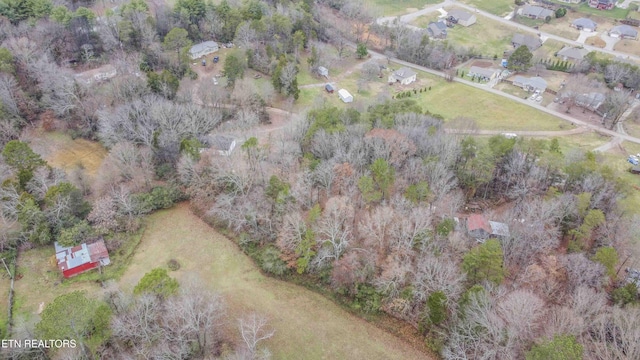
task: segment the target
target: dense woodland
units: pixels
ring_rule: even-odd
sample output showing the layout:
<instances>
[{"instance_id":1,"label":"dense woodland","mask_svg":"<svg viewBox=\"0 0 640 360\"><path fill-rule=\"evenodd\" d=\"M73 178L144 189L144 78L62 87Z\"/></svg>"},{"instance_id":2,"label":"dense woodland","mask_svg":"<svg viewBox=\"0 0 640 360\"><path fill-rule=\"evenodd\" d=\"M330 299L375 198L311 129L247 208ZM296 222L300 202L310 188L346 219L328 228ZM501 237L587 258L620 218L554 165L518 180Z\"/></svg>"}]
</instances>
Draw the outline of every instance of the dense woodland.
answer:
<instances>
[{"instance_id":1,"label":"dense woodland","mask_svg":"<svg viewBox=\"0 0 640 360\"><path fill-rule=\"evenodd\" d=\"M633 189L593 153L561 150L557 140L508 139L502 136L477 138L445 132L443 119L414 101L383 95L367 109L342 109L318 103L303 113L293 114L285 130L270 138L250 137L229 158L201 150L206 134L233 129L245 130L270 120L265 108L278 99L298 99L297 73L304 65L312 70L354 55L354 44L367 44L368 30L382 38L388 55L437 69L447 69L474 55L473 49L460 49L399 27L366 27L372 17L358 1L223 1L217 5L199 0L178 0L173 8L162 2L131 1L98 15L90 9L101 4L80 1L12 0L0 5L0 147L0 253L14 258L18 251L59 242L71 246L101 235L114 252L138 229L143 215L188 199L194 211L217 228L224 229L266 273L330 290L338 300L360 313L385 313L409 323L423 336L428 347L447 359L640 359L640 313L636 285L624 283L624 267L631 254L632 239L639 237L638 219L618 204ZM104 300L93 300L75 292L60 297L47 307L37 325L14 323L12 336L64 336L78 339L82 345L62 358L200 358L220 355L229 334L223 335L224 302L218 295L203 292L196 284L178 284L161 268L148 272L131 295L115 290ZM99 141L110 150L92 183L82 167L66 171L50 167L21 136L37 126ZM186 53L192 44L209 39L241 45L228 55L223 66L228 86L216 90L180 88L181 78L197 79ZM639 67L592 56L574 71L580 72L568 86L565 104L569 113L578 93L593 86L639 88ZM240 345L223 353L227 359L269 358L269 352L258 343L273 334L263 318L253 314L239 321ZM509 225L510 236L480 242L466 235L463 218L475 211ZM77 81L73 73L111 63L121 75L95 88ZM608 125L614 126L626 108L630 92L607 93ZM257 88L242 77L247 67L271 76L271 87ZM16 359L47 358L50 354L24 348L9 356ZM471 119L447 119L450 127L472 127ZM74 326L57 317L61 313L72 313ZM362 74L376 73L365 66Z\"/></svg>"}]
</instances>

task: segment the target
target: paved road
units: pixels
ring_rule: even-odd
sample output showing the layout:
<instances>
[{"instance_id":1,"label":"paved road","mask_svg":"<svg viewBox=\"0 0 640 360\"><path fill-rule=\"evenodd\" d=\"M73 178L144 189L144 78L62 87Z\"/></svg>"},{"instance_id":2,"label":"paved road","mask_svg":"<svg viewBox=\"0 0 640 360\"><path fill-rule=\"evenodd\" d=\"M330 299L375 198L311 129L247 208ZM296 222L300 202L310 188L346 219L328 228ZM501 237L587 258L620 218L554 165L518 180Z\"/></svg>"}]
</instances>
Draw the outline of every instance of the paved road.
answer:
<instances>
[{"instance_id":1,"label":"paved road","mask_svg":"<svg viewBox=\"0 0 640 360\"><path fill-rule=\"evenodd\" d=\"M571 130L555 131L509 131L507 132L521 136L538 137L568 136L592 131L594 131L585 127L577 127ZM445 133L456 134L464 134L487 135L497 135L504 134L508 131L492 130L469 130L449 129L445 129Z\"/></svg>"}]
</instances>

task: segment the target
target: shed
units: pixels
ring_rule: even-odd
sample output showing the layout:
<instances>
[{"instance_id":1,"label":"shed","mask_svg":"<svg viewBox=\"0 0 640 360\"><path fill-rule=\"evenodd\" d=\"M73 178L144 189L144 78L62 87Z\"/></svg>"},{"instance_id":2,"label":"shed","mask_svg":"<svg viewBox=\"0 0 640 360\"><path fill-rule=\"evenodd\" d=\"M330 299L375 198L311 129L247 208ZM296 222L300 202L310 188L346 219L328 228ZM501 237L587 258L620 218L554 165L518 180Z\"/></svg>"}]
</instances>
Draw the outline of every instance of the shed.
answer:
<instances>
[{"instance_id":1,"label":"shed","mask_svg":"<svg viewBox=\"0 0 640 360\"><path fill-rule=\"evenodd\" d=\"M196 59L218 51L219 47L218 43L214 41L206 41L192 46L189 51L189 55L192 59Z\"/></svg>"},{"instance_id":2,"label":"shed","mask_svg":"<svg viewBox=\"0 0 640 360\"><path fill-rule=\"evenodd\" d=\"M390 83L395 82L399 82L403 85L407 85L415 81L416 81L417 73L411 69L406 67L403 67L398 70L393 72L388 79Z\"/></svg>"},{"instance_id":3,"label":"shed","mask_svg":"<svg viewBox=\"0 0 640 360\"><path fill-rule=\"evenodd\" d=\"M338 92L339 97L342 101L346 103L350 103L353 102L354 98L353 97L348 91L344 89L340 89Z\"/></svg>"},{"instance_id":4,"label":"shed","mask_svg":"<svg viewBox=\"0 0 640 360\"><path fill-rule=\"evenodd\" d=\"M89 244L84 243L80 245L72 247L63 247L55 241L54 246L56 253L57 266L62 271L64 278L69 278L100 266L105 266L110 264L110 259L104 241L102 240Z\"/></svg>"},{"instance_id":5,"label":"shed","mask_svg":"<svg viewBox=\"0 0 640 360\"><path fill-rule=\"evenodd\" d=\"M335 87L331 84L326 84L325 86L325 90L329 93L333 93L335 91Z\"/></svg>"},{"instance_id":6,"label":"shed","mask_svg":"<svg viewBox=\"0 0 640 360\"><path fill-rule=\"evenodd\" d=\"M322 66L319 66L318 69L318 74L321 76L328 77L329 73L328 69Z\"/></svg>"},{"instance_id":7,"label":"shed","mask_svg":"<svg viewBox=\"0 0 640 360\"><path fill-rule=\"evenodd\" d=\"M470 235L479 241L482 242L490 237L501 238L505 238L510 236L509 228L507 224L493 221L488 221L482 214L472 214L467 219L467 230Z\"/></svg>"}]
</instances>

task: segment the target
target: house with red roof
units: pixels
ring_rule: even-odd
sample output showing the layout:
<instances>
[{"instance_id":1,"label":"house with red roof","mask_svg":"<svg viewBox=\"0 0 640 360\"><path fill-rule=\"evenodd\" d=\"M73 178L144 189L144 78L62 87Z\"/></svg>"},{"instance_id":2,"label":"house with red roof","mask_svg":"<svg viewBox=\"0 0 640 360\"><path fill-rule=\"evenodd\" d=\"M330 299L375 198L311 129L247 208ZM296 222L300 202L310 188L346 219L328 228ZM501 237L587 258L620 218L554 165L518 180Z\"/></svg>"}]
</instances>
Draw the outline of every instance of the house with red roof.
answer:
<instances>
[{"instance_id":1,"label":"house with red roof","mask_svg":"<svg viewBox=\"0 0 640 360\"><path fill-rule=\"evenodd\" d=\"M98 267L110 264L109 255L104 240L100 240L89 244L84 243L80 245L72 247L64 247L55 242L56 257L58 268L62 271L64 278L69 278Z\"/></svg>"},{"instance_id":2,"label":"house with red roof","mask_svg":"<svg viewBox=\"0 0 640 360\"><path fill-rule=\"evenodd\" d=\"M472 214L467 219L467 230L469 235L481 242L491 237L496 238L502 238L510 236L508 225L500 222L488 221L482 214Z\"/></svg>"}]
</instances>

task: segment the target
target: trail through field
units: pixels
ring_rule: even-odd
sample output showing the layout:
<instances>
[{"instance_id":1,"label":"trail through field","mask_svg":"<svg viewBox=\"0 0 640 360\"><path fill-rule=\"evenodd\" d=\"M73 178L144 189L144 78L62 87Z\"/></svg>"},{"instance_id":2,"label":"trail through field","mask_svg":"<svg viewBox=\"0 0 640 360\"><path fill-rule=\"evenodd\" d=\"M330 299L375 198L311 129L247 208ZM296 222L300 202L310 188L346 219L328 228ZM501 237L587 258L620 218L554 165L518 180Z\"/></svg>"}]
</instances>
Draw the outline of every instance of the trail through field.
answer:
<instances>
[{"instance_id":1,"label":"trail through field","mask_svg":"<svg viewBox=\"0 0 640 360\"><path fill-rule=\"evenodd\" d=\"M148 217L145 233L128 269L119 281L123 290L131 289L145 273L156 267L165 267L168 260L175 257L180 263L182 268L169 274L183 282L196 275L207 287L223 294L229 309L229 329L234 330L237 326L236 318L244 313L255 312L265 315L275 330L275 336L266 343L273 353L275 359L433 359L402 340L347 312L327 298L299 286L262 275L253 262L230 240L221 235L193 214L184 202L172 209L160 211Z\"/></svg>"}]
</instances>

